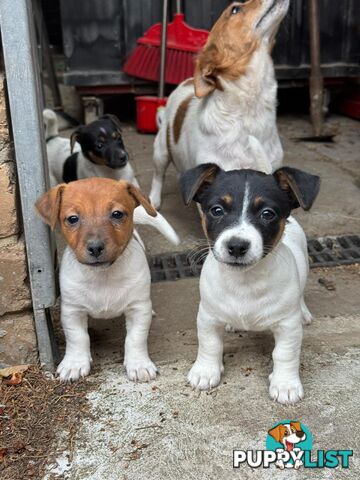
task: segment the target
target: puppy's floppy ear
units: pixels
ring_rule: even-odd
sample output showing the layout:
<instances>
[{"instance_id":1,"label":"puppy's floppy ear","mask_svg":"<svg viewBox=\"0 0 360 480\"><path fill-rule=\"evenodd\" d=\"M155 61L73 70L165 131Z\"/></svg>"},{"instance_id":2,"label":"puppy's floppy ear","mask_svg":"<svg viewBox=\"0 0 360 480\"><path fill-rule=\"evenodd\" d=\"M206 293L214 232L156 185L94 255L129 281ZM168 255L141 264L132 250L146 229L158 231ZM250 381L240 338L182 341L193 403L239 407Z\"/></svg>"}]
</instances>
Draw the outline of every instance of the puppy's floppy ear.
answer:
<instances>
[{"instance_id":1,"label":"puppy's floppy ear","mask_svg":"<svg viewBox=\"0 0 360 480\"><path fill-rule=\"evenodd\" d=\"M43 220L46 223L54 230L59 217L62 195L65 188L67 184L60 184L55 187L51 189L38 199L35 205L36 210Z\"/></svg>"},{"instance_id":2,"label":"puppy's floppy ear","mask_svg":"<svg viewBox=\"0 0 360 480\"><path fill-rule=\"evenodd\" d=\"M288 196L290 200L292 209L298 208L300 206L305 210L309 210L313 204L318 194L320 186L320 179L319 177L294 168L286 167L282 167L274 172L274 176L279 186Z\"/></svg>"},{"instance_id":3,"label":"puppy's floppy ear","mask_svg":"<svg viewBox=\"0 0 360 480\"><path fill-rule=\"evenodd\" d=\"M194 77L195 95L199 98L205 97L215 90L217 86L217 80L211 67L208 64L206 67L202 67L198 58L195 66Z\"/></svg>"},{"instance_id":4,"label":"puppy's floppy ear","mask_svg":"<svg viewBox=\"0 0 360 480\"><path fill-rule=\"evenodd\" d=\"M185 204L189 205L192 200L199 202L199 198L198 194L202 188L207 185L212 184L215 179L217 175L221 170L216 164L212 163L208 163L206 164L202 164L192 169L188 170L181 175L180 179L180 183L183 199Z\"/></svg>"},{"instance_id":5,"label":"puppy's floppy ear","mask_svg":"<svg viewBox=\"0 0 360 480\"><path fill-rule=\"evenodd\" d=\"M73 152L74 146L76 142L82 143L80 141L83 126L81 126L77 128L77 130L72 133L70 137L70 139L71 155Z\"/></svg>"},{"instance_id":6,"label":"puppy's floppy ear","mask_svg":"<svg viewBox=\"0 0 360 480\"><path fill-rule=\"evenodd\" d=\"M153 217L157 216L157 212L150 202L137 187L130 183L128 183L128 192L134 199L137 206L142 205L148 214Z\"/></svg>"},{"instance_id":7,"label":"puppy's floppy ear","mask_svg":"<svg viewBox=\"0 0 360 480\"><path fill-rule=\"evenodd\" d=\"M276 441L281 443L281 439L283 436L284 430L284 426L280 424L280 425L277 426L268 431L268 434L273 437Z\"/></svg>"},{"instance_id":8,"label":"puppy's floppy ear","mask_svg":"<svg viewBox=\"0 0 360 480\"><path fill-rule=\"evenodd\" d=\"M122 130L120 122L117 116L116 116L112 114L104 114L100 119L100 120L105 119L105 120L108 119L112 121L116 128L119 134L123 133L122 132Z\"/></svg>"}]
</instances>

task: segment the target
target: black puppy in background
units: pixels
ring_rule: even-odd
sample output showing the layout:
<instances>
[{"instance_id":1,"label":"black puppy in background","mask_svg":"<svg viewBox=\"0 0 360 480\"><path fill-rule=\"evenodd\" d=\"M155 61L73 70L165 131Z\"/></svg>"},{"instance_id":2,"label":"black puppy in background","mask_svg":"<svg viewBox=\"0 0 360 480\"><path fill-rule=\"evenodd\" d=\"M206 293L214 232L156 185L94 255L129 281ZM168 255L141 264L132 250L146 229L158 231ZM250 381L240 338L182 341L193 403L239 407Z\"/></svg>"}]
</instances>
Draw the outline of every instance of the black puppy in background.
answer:
<instances>
[{"instance_id":1,"label":"black puppy in background","mask_svg":"<svg viewBox=\"0 0 360 480\"><path fill-rule=\"evenodd\" d=\"M79 127L71 136L70 140L59 136L57 118L55 112L45 108L43 115L45 127L50 180L51 186L90 177L103 177L117 180L124 179L139 187L131 166L128 161L128 155L123 142L119 120L113 115L104 115L99 119L87 125Z\"/></svg>"}]
</instances>

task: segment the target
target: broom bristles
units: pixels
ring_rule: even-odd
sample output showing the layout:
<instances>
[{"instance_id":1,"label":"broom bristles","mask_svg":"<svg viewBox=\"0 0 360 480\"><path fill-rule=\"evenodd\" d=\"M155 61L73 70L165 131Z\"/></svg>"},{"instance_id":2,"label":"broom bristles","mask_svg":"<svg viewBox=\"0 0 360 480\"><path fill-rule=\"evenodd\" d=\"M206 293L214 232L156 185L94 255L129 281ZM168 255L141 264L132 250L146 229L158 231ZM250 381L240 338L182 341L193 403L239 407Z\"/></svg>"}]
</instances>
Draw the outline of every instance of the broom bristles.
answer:
<instances>
[{"instance_id":1,"label":"broom bristles","mask_svg":"<svg viewBox=\"0 0 360 480\"><path fill-rule=\"evenodd\" d=\"M155 46L148 46L139 44L129 58L123 68L124 72L132 76L156 82L159 81L160 59L160 48ZM192 76L194 71L194 60L195 54L191 52L187 52L168 48L167 51L166 63L165 82L171 84L178 84Z\"/></svg>"}]
</instances>

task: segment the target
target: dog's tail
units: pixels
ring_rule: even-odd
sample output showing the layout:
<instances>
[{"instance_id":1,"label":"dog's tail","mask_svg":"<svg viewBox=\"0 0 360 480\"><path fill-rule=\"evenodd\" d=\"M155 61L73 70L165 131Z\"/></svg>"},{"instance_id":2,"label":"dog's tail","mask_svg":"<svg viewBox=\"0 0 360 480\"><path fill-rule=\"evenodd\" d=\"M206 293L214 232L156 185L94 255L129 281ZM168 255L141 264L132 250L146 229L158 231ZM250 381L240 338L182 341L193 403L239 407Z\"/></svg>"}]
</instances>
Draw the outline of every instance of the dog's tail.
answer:
<instances>
[{"instance_id":1,"label":"dog's tail","mask_svg":"<svg viewBox=\"0 0 360 480\"><path fill-rule=\"evenodd\" d=\"M50 109L44 109L43 112L43 119L45 127L45 138L46 140L59 134L58 121L56 113L52 110Z\"/></svg>"},{"instance_id":2,"label":"dog's tail","mask_svg":"<svg viewBox=\"0 0 360 480\"><path fill-rule=\"evenodd\" d=\"M166 238L175 245L179 245L180 241L178 236L175 231L165 218L158 212L157 213L156 217L151 217L141 205L134 210L134 223L142 225L148 225L156 229Z\"/></svg>"}]
</instances>

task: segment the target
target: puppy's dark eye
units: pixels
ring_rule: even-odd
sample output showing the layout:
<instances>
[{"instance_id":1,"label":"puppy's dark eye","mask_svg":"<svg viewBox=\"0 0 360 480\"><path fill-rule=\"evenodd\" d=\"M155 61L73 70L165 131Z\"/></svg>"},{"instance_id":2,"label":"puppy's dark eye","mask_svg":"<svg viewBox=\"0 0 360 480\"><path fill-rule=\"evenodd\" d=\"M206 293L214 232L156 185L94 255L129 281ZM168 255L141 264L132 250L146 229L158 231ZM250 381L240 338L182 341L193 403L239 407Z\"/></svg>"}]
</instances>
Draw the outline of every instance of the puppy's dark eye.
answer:
<instances>
[{"instance_id":1,"label":"puppy's dark eye","mask_svg":"<svg viewBox=\"0 0 360 480\"><path fill-rule=\"evenodd\" d=\"M211 215L214 217L220 217L224 215L224 209L219 205L214 205L210 210Z\"/></svg>"},{"instance_id":2,"label":"puppy's dark eye","mask_svg":"<svg viewBox=\"0 0 360 480\"><path fill-rule=\"evenodd\" d=\"M102 142L97 142L96 145L95 145L98 150L102 149L104 145Z\"/></svg>"},{"instance_id":3,"label":"puppy's dark eye","mask_svg":"<svg viewBox=\"0 0 360 480\"><path fill-rule=\"evenodd\" d=\"M284 434L284 436L289 436L289 432L287 431L285 431Z\"/></svg>"},{"instance_id":4,"label":"puppy's dark eye","mask_svg":"<svg viewBox=\"0 0 360 480\"><path fill-rule=\"evenodd\" d=\"M124 213L118 210L112 212L111 217L116 220L119 220L123 218L124 217Z\"/></svg>"},{"instance_id":5,"label":"puppy's dark eye","mask_svg":"<svg viewBox=\"0 0 360 480\"><path fill-rule=\"evenodd\" d=\"M67 222L71 225L75 225L79 221L79 217L76 215L72 215L67 218Z\"/></svg>"},{"instance_id":6,"label":"puppy's dark eye","mask_svg":"<svg viewBox=\"0 0 360 480\"><path fill-rule=\"evenodd\" d=\"M231 15L235 15L241 12L242 11L242 7L239 5L237 5L233 7L231 11ZM244 1L240 1L239 3L246 3L246 0L242 0Z\"/></svg>"},{"instance_id":7,"label":"puppy's dark eye","mask_svg":"<svg viewBox=\"0 0 360 480\"><path fill-rule=\"evenodd\" d=\"M276 213L272 210L270 209L266 209L261 212L261 219L266 221L269 222L275 218L276 217Z\"/></svg>"}]
</instances>

